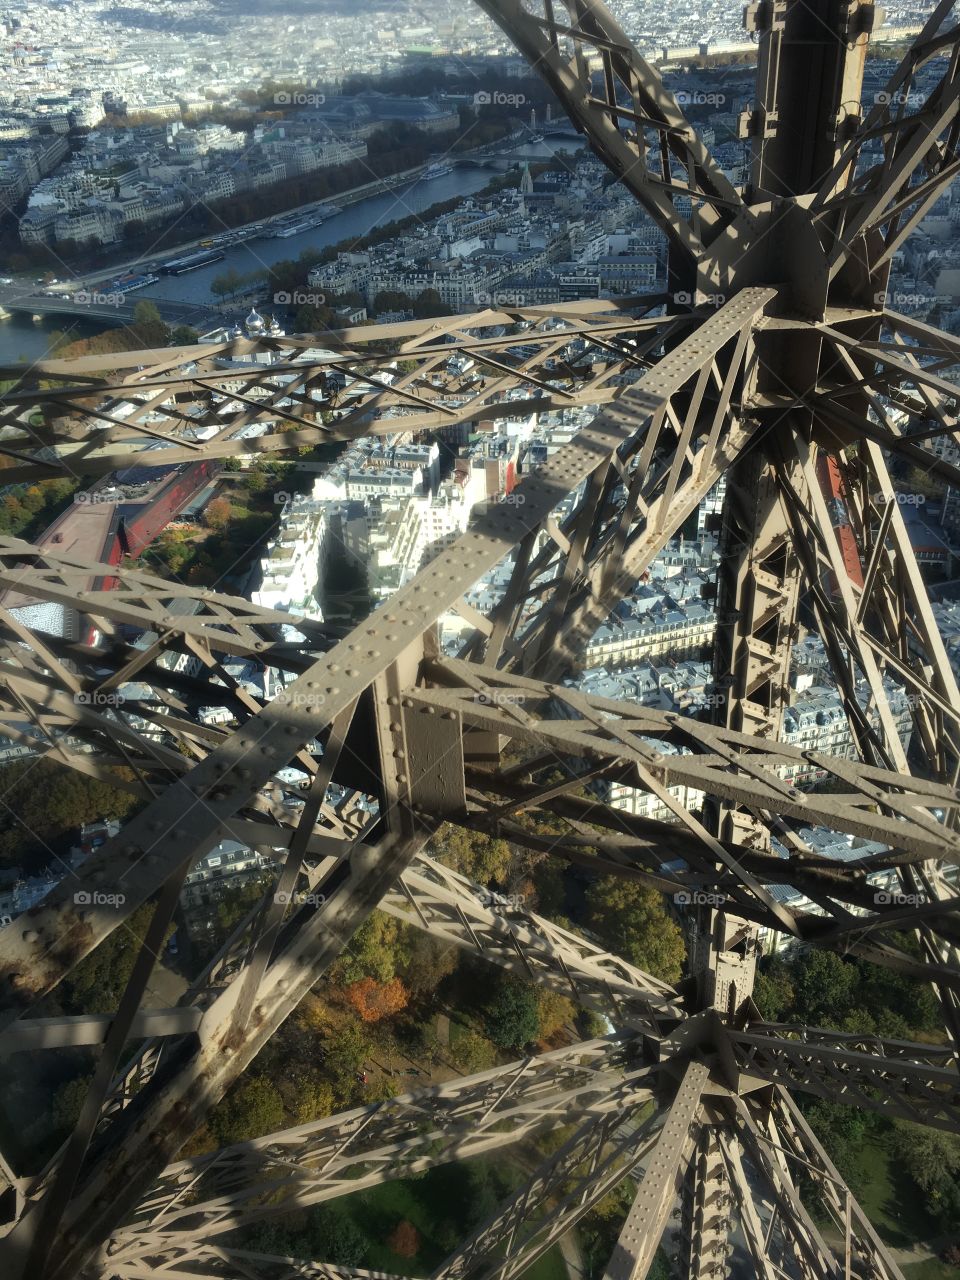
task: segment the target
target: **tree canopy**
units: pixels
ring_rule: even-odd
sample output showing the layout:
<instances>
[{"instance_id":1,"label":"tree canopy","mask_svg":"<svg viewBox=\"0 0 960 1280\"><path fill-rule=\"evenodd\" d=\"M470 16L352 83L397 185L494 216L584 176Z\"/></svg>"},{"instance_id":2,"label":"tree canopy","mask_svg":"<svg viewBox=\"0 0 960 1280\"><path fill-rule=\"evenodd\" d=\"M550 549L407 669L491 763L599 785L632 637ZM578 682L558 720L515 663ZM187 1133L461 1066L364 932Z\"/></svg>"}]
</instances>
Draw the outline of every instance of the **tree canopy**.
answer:
<instances>
[{"instance_id":1,"label":"tree canopy","mask_svg":"<svg viewBox=\"0 0 960 1280\"><path fill-rule=\"evenodd\" d=\"M674 982L680 978L685 953L684 940L680 927L667 913L661 894L637 882L614 876L602 876L592 883L586 893L587 916L586 923L612 950L645 971L665 981Z\"/></svg>"}]
</instances>

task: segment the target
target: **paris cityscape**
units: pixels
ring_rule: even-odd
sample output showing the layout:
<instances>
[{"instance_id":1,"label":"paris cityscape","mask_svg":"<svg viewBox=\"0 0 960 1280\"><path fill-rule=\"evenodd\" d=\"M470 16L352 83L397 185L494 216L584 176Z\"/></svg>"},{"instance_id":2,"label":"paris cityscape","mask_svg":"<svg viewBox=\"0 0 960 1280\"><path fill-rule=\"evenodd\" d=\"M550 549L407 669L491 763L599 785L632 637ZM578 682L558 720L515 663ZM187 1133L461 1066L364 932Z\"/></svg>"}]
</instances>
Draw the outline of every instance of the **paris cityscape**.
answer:
<instances>
[{"instance_id":1,"label":"paris cityscape","mask_svg":"<svg viewBox=\"0 0 960 1280\"><path fill-rule=\"evenodd\" d=\"M3 1280L391 1280L958 1280L960 1249L960 25L952 1L768 0L670 11L643 1L328 0L40 0L0 8L0 1259Z\"/></svg>"}]
</instances>

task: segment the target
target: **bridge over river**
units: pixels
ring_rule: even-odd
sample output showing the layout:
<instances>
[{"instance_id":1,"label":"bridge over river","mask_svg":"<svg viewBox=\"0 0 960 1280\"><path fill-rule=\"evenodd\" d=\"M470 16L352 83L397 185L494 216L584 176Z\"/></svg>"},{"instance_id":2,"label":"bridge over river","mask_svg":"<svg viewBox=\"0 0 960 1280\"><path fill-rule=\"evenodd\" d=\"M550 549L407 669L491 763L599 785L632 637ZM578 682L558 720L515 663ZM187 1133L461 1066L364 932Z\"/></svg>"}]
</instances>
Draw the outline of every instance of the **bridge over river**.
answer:
<instances>
[{"instance_id":1,"label":"bridge over river","mask_svg":"<svg viewBox=\"0 0 960 1280\"><path fill-rule=\"evenodd\" d=\"M0 307L9 312L43 316L56 315L103 320L109 323L118 324L133 320L135 304L141 300L133 293L115 295L107 291L79 290L75 294L53 295L42 293L35 294L8 287L0 289ZM155 304L164 320L172 324L189 324L198 328L214 328L221 320L214 304L200 304L152 296L145 300ZM112 300L115 296L122 297L122 302Z\"/></svg>"}]
</instances>

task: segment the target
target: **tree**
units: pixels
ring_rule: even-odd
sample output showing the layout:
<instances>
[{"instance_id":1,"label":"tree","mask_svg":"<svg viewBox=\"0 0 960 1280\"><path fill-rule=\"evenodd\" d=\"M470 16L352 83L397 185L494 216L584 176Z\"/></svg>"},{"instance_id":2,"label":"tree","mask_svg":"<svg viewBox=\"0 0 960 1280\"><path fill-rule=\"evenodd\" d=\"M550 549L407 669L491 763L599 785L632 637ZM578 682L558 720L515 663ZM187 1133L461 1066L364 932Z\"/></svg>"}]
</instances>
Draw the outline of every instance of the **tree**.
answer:
<instances>
[{"instance_id":1,"label":"tree","mask_svg":"<svg viewBox=\"0 0 960 1280\"><path fill-rule=\"evenodd\" d=\"M0 866L17 866L30 872L48 866L51 851L59 855L66 853L77 837L80 825L97 820L126 817L142 802L138 796L102 781L84 775L48 760L13 762L0 767L0 792L5 800L0 812ZM117 773L117 782L123 782L123 774Z\"/></svg>"},{"instance_id":2,"label":"tree","mask_svg":"<svg viewBox=\"0 0 960 1280\"><path fill-rule=\"evenodd\" d=\"M570 999L549 987L539 985L536 989L536 1002L538 1021L538 1035L541 1040L547 1040L566 1024L573 1022L576 1015L576 1008Z\"/></svg>"},{"instance_id":3,"label":"tree","mask_svg":"<svg viewBox=\"0 0 960 1280\"><path fill-rule=\"evenodd\" d=\"M204 511L204 520L208 527L215 530L222 530L228 525L233 516L233 509L229 501L221 496L211 500L207 505Z\"/></svg>"},{"instance_id":4,"label":"tree","mask_svg":"<svg viewBox=\"0 0 960 1280\"><path fill-rule=\"evenodd\" d=\"M647 972L666 981L673 982L679 979L685 952L683 936L679 927L667 913L660 893L637 882L614 876L602 876L592 883L586 894L587 925L615 952Z\"/></svg>"},{"instance_id":5,"label":"tree","mask_svg":"<svg viewBox=\"0 0 960 1280\"><path fill-rule=\"evenodd\" d=\"M372 311L375 316L388 312L413 311L413 300L406 294L399 291L387 290L378 292L373 299Z\"/></svg>"},{"instance_id":6,"label":"tree","mask_svg":"<svg viewBox=\"0 0 960 1280\"><path fill-rule=\"evenodd\" d=\"M432 994L444 979L456 970L459 957L457 947L446 945L419 929L404 932L406 957L403 961L403 976L412 996L416 997Z\"/></svg>"},{"instance_id":7,"label":"tree","mask_svg":"<svg viewBox=\"0 0 960 1280\"><path fill-rule=\"evenodd\" d=\"M450 307L443 303L439 293L434 289L424 289L415 299L413 305L414 318L427 318L440 316L451 315L452 311Z\"/></svg>"},{"instance_id":8,"label":"tree","mask_svg":"<svg viewBox=\"0 0 960 1280\"><path fill-rule=\"evenodd\" d=\"M832 951L810 949L799 954L791 965L791 974L794 991L794 1001L790 1016L811 1025L839 1025L857 1004L856 991L860 975L857 966L844 960Z\"/></svg>"},{"instance_id":9,"label":"tree","mask_svg":"<svg viewBox=\"0 0 960 1280\"><path fill-rule=\"evenodd\" d=\"M876 1131L879 1122L871 1113L846 1105L818 1099L805 1099L803 1105L808 1123L824 1144L832 1160L846 1181L853 1184L860 1179L860 1158L866 1139Z\"/></svg>"},{"instance_id":10,"label":"tree","mask_svg":"<svg viewBox=\"0 0 960 1280\"><path fill-rule=\"evenodd\" d=\"M148 301L142 300L134 305L133 326L137 339L147 347L157 347L165 345L169 338L169 328L163 320L155 304Z\"/></svg>"},{"instance_id":11,"label":"tree","mask_svg":"<svg viewBox=\"0 0 960 1280\"><path fill-rule=\"evenodd\" d=\"M756 975L753 993L753 998L759 1009L764 1020L773 1022L782 1020L794 1003L794 991L787 966L775 956L769 964Z\"/></svg>"},{"instance_id":12,"label":"tree","mask_svg":"<svg viewBox=\"0 0 960 1280\"><path fill-rule=\"evenodd\" d=\"M171 332L170 339L173 344L179 346L192 344L197 342L199 338L199 332L194 328L187 325L178 325Z\"/></svg>"},{"instance_id":13,"label":"tree","mask_svg":"<svg viewBox=\"0 0 960 1280\"><path fill-rule=\"evenodd\" d=\"M905 1170L925 1195L927 1208L943 1232L954 1232L960 1229L960 1136L905 1121L895 1121L895 1150Z\"/></svg>"},{"instance_id":14,"label":"tree","mask_svg":"<svg viewBox=\"0 0 960 1280\"><path fill-rule=\"evenodd\" d=\"M226 272L217 274L211 281L209 286L210 292L222 300L228 295L232 295L237 287L238 273L233 267Z\"/></svg>"},{"instance_id":15,"label":"tree","mask_svg":"<svg viewBox=\"0 0 960 1280\"><path fill-rule=\"evenodd\" d=\"M521 1048L536 1038L539 1030L539 1017L536 994L533 988L506 974L498 982L492 999L485 1008L485 1019L491 1039L501 1048L513 1050Z\"/></svg>"},{"instance_id":16,"label":"tree","mask_svg":"<svg viewBox=\"0 0 960 1280\"><path fill-rule=\"evenodd\" d=\"M346 994L349 1001L357 1011L364 1022L373 1023L394 1015L407 1006L409 1000L409 993L400 978L396 977L385 983L377 983L372 977L365 977L347 988Z\"/></svg>"},{"instance_id":17,"label":"tree","mask_svg":"<svg viewBox=\"0 0 960 1280\"><path fill-rule=\"evenodd\" d=\"M342 1095L348 1095L352 1093L356 1075L363 1067L370 1055L373 1047L365 1031L359 1026L349 1024L338 1029L335 1035L328 1040L325 1064L328 1073L334 1085Z\"/></svg>"},{"instance_id":18,"label":"tree","mask_svg":"<svg viewBox=\"0 0 960 1280\"><path fill-rule=\"evenodd\" d=\"M323 305L305 304L298 308L295 318L295 328L298 333L318 332L331 329L335 324L336 318L332 308Z\"/></svg>"},{"instance_id":19,"label":"tree","mask_svg":"<svg viewBox=\"0 0 960 1280\"><path fill-rule=\"evenodd\" d=\"M494 1066L496 1059L494 1047L488 1039L470 1028L458 1028L458 1033L455 1037L451 1036L449 1052L457 1067L466 1074L475 1074Z\"/></svg>"},{"instance_id":20,"label":"tree","mask_svg":"<svg viewBox=\"0 0 960 1280\"><path fill-rule=\"evenodd\" d=\"M301 1231L279 1221L260 1224L249 1230L245 1239L245 1245L257 1252L283 1256L292 1256L306 1260L320 1258L330 1264L345 1268L360 1267L367 1258L369 1243L349 1214L330 1206L322 1205L307 1211L307 1224Z\"/></svg>"},{"instance_id":21,"label":"tree","mask_svg":"<svg viewBox=\"0 0 960 1280\"><path fill-rule=\"evenodd\" d=\"M293 1102L294 1117L298 1124L308 1123L320 1117L331 1115L335 1108L335 1101L332 1089L328 1083L320 1081L307 1081L298 1087Z\"/></svg>"},{"instance_id":22,"label":"tree","mask_svg":"<svg viewBox=\"0 0 960 1280\"><path fill-rule=\"evenodd\" d=\"M412 1223L405 1219L398 1223L396 1227L387 1238L387 1245L397 1255L404 1258L414 1258L420 1249L420 1234Z\"/></svg>"},{"instance_id":23,"label":"tree","mask_svg":"<svg viewBox=\"0 0 960 1280\"><path fill-rule=\"evenodd\" d=\"M93 1076L82 1076L67 1081L59 1086L53 1096L51 1107L51 1120L54 1130L60 1135L70 1132L76 1125Z\"/></svg>"},{"instance_id":24,"label":"tree","mask_svg":"<svg viewBox=\"0 0 960 1280\"><path fill-rule=\"evenodd\" d=\"M431 853L435 852L444 864L484 886L491 882L504 883L509 870L512 856L510 846L505 841L452 825L444 825L431 842Z\"/></svg>"},{"instance_id":25,"label":"tree","mask_svg":"<svg viewBox=\"0 0 960 1280\"><path fill-rule=\"evenodd\" d=\"M408 934L401 922L396 920L382 912L374 910L350 941L348 952L343 955L336 968L336 978L346 983L355 983L366 976L384 984L395 976L398 968L405 966L408 956Z\"/></svg>"},{"instance_id":26,"label":"tree","mask_svg":"<svg viewBox=\"0 0 960 1280\"><path fill-rule=\"evenodd\" d=\"M282 1099L274 1084L264 1076L244 1076L229 1091L214 1111L210 1123L213 1130L222 1145L243 1141L282 1129L285 1119Z\"/></svg>"}]
</instances>

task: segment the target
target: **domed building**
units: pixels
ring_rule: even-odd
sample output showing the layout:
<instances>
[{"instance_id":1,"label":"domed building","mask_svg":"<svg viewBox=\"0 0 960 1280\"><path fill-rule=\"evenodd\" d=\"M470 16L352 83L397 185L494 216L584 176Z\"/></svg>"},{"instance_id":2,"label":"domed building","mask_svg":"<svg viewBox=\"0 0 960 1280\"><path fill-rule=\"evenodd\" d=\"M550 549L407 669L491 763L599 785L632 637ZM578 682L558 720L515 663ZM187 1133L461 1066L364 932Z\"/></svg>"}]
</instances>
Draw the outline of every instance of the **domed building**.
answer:
<instances>
[{"instance_id":1,"label":"domed building","mask_svg":"<svg viewBox=\"0 0 960 1280\"><path fill-rule=\"evenodd\" d=\"M248 337L252 338L261 336L264 332L265 326L265 321L255 308L251 310L244 323L246 331Z\"/></svg>"}]
</instances>

